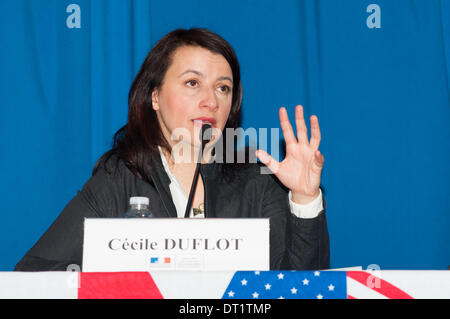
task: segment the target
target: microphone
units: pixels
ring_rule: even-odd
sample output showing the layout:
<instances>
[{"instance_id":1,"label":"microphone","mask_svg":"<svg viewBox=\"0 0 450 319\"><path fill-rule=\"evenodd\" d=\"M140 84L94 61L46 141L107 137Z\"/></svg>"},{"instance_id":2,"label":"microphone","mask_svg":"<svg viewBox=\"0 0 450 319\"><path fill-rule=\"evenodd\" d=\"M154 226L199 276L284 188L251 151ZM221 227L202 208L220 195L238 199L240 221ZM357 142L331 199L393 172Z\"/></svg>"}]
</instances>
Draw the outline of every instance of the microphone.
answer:
<instances>
[{"instance_id":1,"label":"microphone","mask_svg":"<svg viewBox=\"0 0 450 319\"><path fill-rule=\"evenodd\" d=\"M212 136L212 129L210 124L206 123L202 125L200 134L201 146L201 151L199 155L199 162L201 162L202 157L204 149L207 143L211 140Z\"/></svg>"},{"instance_id":2,"label":"microphone","mask_svg":"<svg viewBox=\"0 0 450 319\"><path fill-rule=\"evenodd\" d=\"M191 187L186 208L184 217L188 219L190 212L195 192L198 181L203 154L204 149L206 144L211 140L212 136L212 130L210 124L206 123L202 125L200 133L201 148L199 153L198 160Z\"/></svg>"}]
</instances>

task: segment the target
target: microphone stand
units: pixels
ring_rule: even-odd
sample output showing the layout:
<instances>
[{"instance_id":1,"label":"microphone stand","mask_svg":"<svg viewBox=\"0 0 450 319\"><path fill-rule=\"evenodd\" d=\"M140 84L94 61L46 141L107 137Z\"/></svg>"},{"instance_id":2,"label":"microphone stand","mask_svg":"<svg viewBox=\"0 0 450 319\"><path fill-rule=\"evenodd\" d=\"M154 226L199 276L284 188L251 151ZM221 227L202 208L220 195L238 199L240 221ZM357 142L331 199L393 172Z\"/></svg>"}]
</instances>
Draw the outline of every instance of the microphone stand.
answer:
<instances>
[{"instance_id":1,"label":"microphone stand","mask_svg":"<svg viewBox=\"0 0 450 319\"><path fill-rule=\"evenodd\" d=\"M203 154L203 152L205 145L209 142L211 138L211 134L209 134L205 139L204 136L206 131L210 132L212 131L207 129L211 129L211 125L207 124L203 124L201 128L200 136L201 144L201 148L199 154L195 172L194 175L193 180L190 191L186 208L184 217L187 218L189 217L196 188L198 181Z\"/></svg>"}]
</instances>

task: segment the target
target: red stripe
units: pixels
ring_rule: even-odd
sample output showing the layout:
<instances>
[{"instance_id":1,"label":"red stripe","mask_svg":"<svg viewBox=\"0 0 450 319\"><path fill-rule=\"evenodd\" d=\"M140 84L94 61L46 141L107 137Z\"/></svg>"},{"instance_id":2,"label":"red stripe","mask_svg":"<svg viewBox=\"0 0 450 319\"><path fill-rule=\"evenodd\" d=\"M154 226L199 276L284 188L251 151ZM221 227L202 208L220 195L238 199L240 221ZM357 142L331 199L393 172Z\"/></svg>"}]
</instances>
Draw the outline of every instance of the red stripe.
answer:
<instances>
[{"instance_id":1,"label":"red stripe","mask_svg":"<svg viewBox=\"0 0 450 319\"><path fill-rule=\"evenodd\" d=\"M350 295L347 295L347 299L356 299L356 298Z\"/></svg>"},{"instance_id":2,"label":"red stripe","mask_svg":"<svg viewBox=\"0 0 450 319\"><path fill-rule=\"evenodd\" d=\"M81 299L164 299L152 278L148 272L123 272L101 273L82 273L80 275L80 286L78 290L78 298Z\"/></svg>"},{"instance_id":3,"label":"red stripe","mask_svg":"<svg viewBox=\"0 0 450 319\"><path fill-rule=\"evenodd\" d=\"M377 277L370 273L357 271L348 271L347 276L359 282L369 288L391 299L413 299L413 297L408 294L395 286L386 281L382 279ZM368 284L373 282L373 280L379 281L381 287L369 287Z\"/></svg>"}]
</instances>

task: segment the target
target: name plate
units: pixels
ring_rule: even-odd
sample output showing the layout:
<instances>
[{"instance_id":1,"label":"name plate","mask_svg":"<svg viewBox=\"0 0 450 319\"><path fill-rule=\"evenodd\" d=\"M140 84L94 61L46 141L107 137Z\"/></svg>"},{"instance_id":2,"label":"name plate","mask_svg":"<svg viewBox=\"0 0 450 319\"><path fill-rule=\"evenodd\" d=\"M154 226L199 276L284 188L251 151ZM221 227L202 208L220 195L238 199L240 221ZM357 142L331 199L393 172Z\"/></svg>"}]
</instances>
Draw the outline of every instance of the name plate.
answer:
<instances>
[{"instance_id":1,"label":"name plate","mask_svg":"<svg viewBox=\"0 0 450 319\"><path fill-rule=\"evenodd\" d=\"M211 219L139 218L124 219L110 218L86 218L84 222L83 272L175 270L180 271L192 270L197 271L256 270L269 270L269 219Z\"/></svg>"}]
</instances>

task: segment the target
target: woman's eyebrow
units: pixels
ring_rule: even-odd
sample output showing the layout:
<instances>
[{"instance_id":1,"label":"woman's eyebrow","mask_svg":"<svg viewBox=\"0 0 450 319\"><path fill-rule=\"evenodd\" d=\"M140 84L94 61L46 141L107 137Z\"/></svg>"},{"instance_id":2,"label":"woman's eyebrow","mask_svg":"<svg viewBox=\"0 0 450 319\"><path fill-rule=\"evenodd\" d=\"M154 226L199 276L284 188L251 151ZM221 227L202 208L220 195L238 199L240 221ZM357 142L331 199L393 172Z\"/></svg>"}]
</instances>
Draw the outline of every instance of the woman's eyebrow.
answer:
<instances>
[{"instance_id":1,"label":"woman's eyebrow","mask_svg":"<svg viewBox=\"0 0 450 319\"><path fill-rule=\"evenodd\" d=\"M230 77L224 76L220 77L216 80L220 81L223 80L227 80L231 82L232 85L233 83L233 81Z\"/></svg>"},{"instance_id":2,"label":"woman's eyebrow","mask_svg":"<svg viewBox=\"0 0 450 319\"><path fill-rule=\"evenodd\" d=\"M187 73L192 73L196 74L200 76L202 76L204 75L200 72L196 70L190 69L189 69L185 71L180 74L179 77L180 77Z\"/></svg>"},{"instance_id":3,"label":"woman's eyebrow","mask_svg":"<svg viewBox=\"0 0 450 319\"><path fill-rule=\"evenodd\" d=\"M193 73L202 77L204 77L203 73L200 72L196 70L190 69L188 69L180 74L179 77L183 76L185 74L189 73ZM226 76L222 76L217 79L219 81L223 80L227 80L231 82L233 85L233 81L230 77Z\"/></svg>"}]
</instances>

